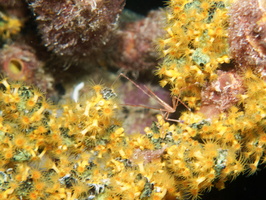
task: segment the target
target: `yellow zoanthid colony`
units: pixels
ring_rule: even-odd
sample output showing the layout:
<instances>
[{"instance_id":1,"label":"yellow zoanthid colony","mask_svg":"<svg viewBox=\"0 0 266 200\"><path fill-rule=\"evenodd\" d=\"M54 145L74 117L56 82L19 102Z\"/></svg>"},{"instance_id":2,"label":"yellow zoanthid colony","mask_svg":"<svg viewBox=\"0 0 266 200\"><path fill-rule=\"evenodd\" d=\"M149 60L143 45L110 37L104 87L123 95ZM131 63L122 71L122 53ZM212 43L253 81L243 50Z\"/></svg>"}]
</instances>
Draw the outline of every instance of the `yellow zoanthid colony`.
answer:
<instances>
[{"instance_id":1,"label":"yellow zoanthid colony","mask_svg":"<svg viewBox=\"0 0 266 200\"><path fill-rule=\"evenodd\" d=\"M94 86L95 95L85 101L81 104L76 104L72 103L58 107L53 106L48 102L40 91L32 87L16 83L10 84L5 78L1 82L1 101L0 105L1 109L1 129L0 133L1 141L1 199L76 199L84 193L89 194L92 189L97 193L97 187L105 184L103 180L108 178L108 173L116 173L111 168L114 156L110 154L110 148L120 144L123 137L123 130L113 116L117 106L110 100L115 95L109 88L103 88L99 85ZM94 177L94 173L99 175Z\"/></svg>"},{"instance_id":2,"label":"yellow zoanthid colony","mask_svg":"<svg viewBox=\"0 0 266 200\"><path fill-rule=\"evenodd\" d=\"M194 108L198 106L200 99L201 88L205 85L206 81L213 80L217 77L216 70L219 66L220 63L227 63L230 61L229 57L227 37L228 17L227 13L230 2L230 0L219 1L213 0L172 0L168 2L169 5L167 15L168 23L166 27L167 34L165 38L159 40L159 47L164 58L163 62L156 72L159 77L162 77L161 84L163 86L170 83L172 95L181 96L186 103L187 101L189 106Z\"/></svg>"},{"instance_id":3,"label":"yellow zoanthid colony","mask_svg":"<svg viewBox=\"0 0 266 200\"><path fill-rule=\"evenodd\" d=\"M246 170L251 174L255 172L260 161L265 162L264 154L266 139L264 129L265 107L263 103L266 96L264 81L254 77L254 79L247 81L249 86L246 95L242 97L241 104L244 106L241 110L235 106L231 108L229 112L211 121L198 114L188 112L183 114L181 118L184 122L178 125L171 125L158 116L158 121L150 128L146 128L146 135L137 134L126 136L119 122L114 118L117 107L113 100L115 93L111 90L98 85L94 87L95 94L80 103L73 103L56 107L45 100L42 93L35 88L16 83L10 84L5 78L1 82L1 127L1 171L0 175L1 199L148 199L197 198L202 191L209 190L214 186L222 190L225 181L233 179ZM263 88L258 92L253 89L258 87ZM259 95L261 101L256 101Z\"/></svg>"},{"instance_id":4,"label":"yellow zoanthid colony","mask_svg":"<svg viewBox=\"0 0 266 200\"><path fill-rule=\"evenodd\" d=\"M91 87L92 94L82 98L77 103L71 102L53 106L38 89L19 83L13 83L7 79L1 79L0 84L0 199L13 199L34 200L53 199L57 200L114 199L124 200L197 199L203 192L210 191L212 187L223 189L225 182L233 180L241 173L253 174L257 169L259 164L266 162L265 154L266 136L265 130L266 100L266 82L251 68L247 67L235 76L237 68L231 71L223 70L221 64L230 62L229 55L229 46L227 41L228 11L231 1L201 0L172 0L168 3L166 32L167 36L159 41L163 58L163 62L156 72L162 78L161 85L170 84L172 96L177 96L193 110L181 112L180 123L169 123L159 115L151 127L147 127L144 134L126 134L121 124L122 120L117 118L120 106L116 101L116 91L101 85ZM233 102L210 117L206 117L206 112L202 112L202 95L203 91L210 91L222 104L225 100L216 94L236 85L227 83L234 79L244 90L234 94ZM205 105L208 109L213 109L213 105ZM224 71L218 73L218 69Z\"/></svg>"}]
</instances>

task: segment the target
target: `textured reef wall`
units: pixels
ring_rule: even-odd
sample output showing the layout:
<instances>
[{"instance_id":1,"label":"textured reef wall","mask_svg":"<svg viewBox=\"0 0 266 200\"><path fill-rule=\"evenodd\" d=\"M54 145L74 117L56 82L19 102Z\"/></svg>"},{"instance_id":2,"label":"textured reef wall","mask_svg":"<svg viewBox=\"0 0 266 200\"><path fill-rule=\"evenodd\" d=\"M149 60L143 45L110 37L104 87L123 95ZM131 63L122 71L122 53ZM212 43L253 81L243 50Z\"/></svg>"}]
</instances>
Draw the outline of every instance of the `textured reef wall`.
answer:
<instances>
[{"instance_id":1,"label":"textured reef wall","mask_svg":"<svg viewBox=\"0 0 266 200\"><path fill-rule=\"evenodd\" d=\"M213 188L223 189L226 182L231 181L241 174L251 175L255 173L260 165L266 162L266 141L265 124L266 120L265 45L266 38L265 31L265 1L261 0L232 1L228 0L168 0L166 9L151 12L145 17L130 13L130 17L122 12L124 1L88 0L30 1L11 1L8 5L0 1L3 8L0 21L1 47L1 72L7 77L0 80L0 199L122 199L167 199L198 199L202 193L209 191ZM85 73L91 73L101 66L108 70L109 65L137 74L144 70L149 73L156 68L155 73L160 79L159 84L170 89L172 99L177 101L185 107L182 111L176 109L180 117L175 118L166 117L174 108L159 100L163 108L151 126L144 128L145 134L140 134L133 130L128 135L120 115L122 106L118 100L121 92L129 89L116 89L97 82L82 88L84 77L77 73L60 68L66 62L77 71L83 69ZM52 103L46 98L58 95L53 84L57 82L71 82L74 75L80 84L74 87L74 101L67 99L67 95L58 97L59 103ZM109 76L114 76L113 68ZM82 97L78 96L79 92L84 93ZM99 77L105 77L103 72Z\"/></svg>"}]
</instances>

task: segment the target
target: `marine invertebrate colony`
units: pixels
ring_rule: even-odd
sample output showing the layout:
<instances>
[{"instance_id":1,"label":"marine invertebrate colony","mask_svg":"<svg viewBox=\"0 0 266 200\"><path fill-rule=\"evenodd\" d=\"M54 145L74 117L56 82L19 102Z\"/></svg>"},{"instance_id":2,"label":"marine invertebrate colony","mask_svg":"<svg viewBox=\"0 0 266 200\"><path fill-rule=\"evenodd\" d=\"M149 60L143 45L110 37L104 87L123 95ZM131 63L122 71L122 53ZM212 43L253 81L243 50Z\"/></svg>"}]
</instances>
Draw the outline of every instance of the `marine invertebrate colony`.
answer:
<instances>
[{"instance_id":1,"label":"marine invertebrate colony","mask_svg":"<svg viewBox=\"0 0 266 200\"><path fill-rule=\"evenodd\" d=\"M69 0L44 0L40 1L34 0L27 0L36 18L43 42L48 49L56 54L71 56L71 55L82 56L88 55L93 52L98 51L103 47L104 47L110 38L110 32L116 27L116 23L124 5L124 0L84 0L86 1L77 0L73 1Z\"/></svg>"},{"instance_id":2,"label":"marine invertebrate colony","mask_svg":"<svg viewBox=\"0 0 266 200\"><path fill-rule=\"evenodd\" d=\"M99 191L92 184L104 185L101 179L97 181L97 177L91 179L90 177L93 173L97 173L97 169L91 171L91 167L98 162L96 160L102 157L108 145L114 146L119 143L119 137L123 135L123 129L118 126L113 117L114 112L117 106L113 103L111 99L106 99L100 94L101 90L95 90L95 95L85 105L65 105L60 108L55 109L45 98L39 90L32 87L19 84L10 84L5 78L1 82L1 89L0 94L1 98L0 105L1 112L0 133L1 140L0 145L1 150L0 175L5 181L0 183L0 199L11 199L9 198L30 199L42 198L47 199L75 199L78 197L96 195ZM112 143L108 143L109 137L114 139ZM89 152L95 148L94 154ZM88 177L91 183L85 181ZM105 161L110 160L105 157ZM72 170L77 171L72 174ZM96 149L100 150L98 153Z\"/></svg>"},{"instance_id":3,"label":"marine invertebrate colony","mask_svg":"<svg viewBox=\"0 0 266 200\"><path fill-rule=\"evenodd\" d=\"M13 83L5 79L0 80L0 180L0 199L141 199L197 199L205 190L209 191L213 187L223 190L226 181L233 180L240 174L246 172L250 175L257 171L259 164L266 163L266 135L265 131L266 117L266 85L262 71L255 67L263 67L264 57L264 30L265 18L260 11L266 7L262 0L257 1L259 6L259 16L255 26L259 28L245 34L239 34L241 38L234 36L239 30L232 30L242 26L231 23L231 44L234 50L236 46L233 41L248 41L232 54L239 62L236 68L232 62L226 71L221 64L230 62L228 35L228 12L231 0L171 0L168 4L166 28L166 36L159 41L163 61L155 73L161 77L161 86L169 84L173 98L180 97L193 109L182 112L178 123L169 124L159 115L152 126L145 128L145 134L137 134L126 135L120 121L115 117L119 106L113 98L117 96L113 90L98 84L91 87L92 94L73 102L56 105L51 105L37 88L20 83ZM56 29L48 29L43 35L44 42L55 54L71 55L82 52L76 45L89 48L96 36L103 39L88 51L88 54L105 44L105 32L97 31L113 29L109 22L116 22L114 16L98 15L97 5L105 10L108 6L120 5L113 9L115 15L120 12L123 1L78 1L62 0L58 1L28 0L32 9L36 14L40 27L45 24L40 30L44 30L55 22ZM252 47L254 50L254 58L260 62L242 63L237 56ZM5 68L13 73L19 72L23 65L11 55ZM245 8L240 6L236 14L241 23L246 23ZM76 33L85 30L93 36L82 42ZM86 15L92 14L91 22L97 24L99 29L83 23ZM12 53L23 54L17 47L6 46L3 51L10 53L6 48L13 47ZM235 22L234 13L236 2L231 12L233 22ZM101 26L97 22L105 22L106 17L111 20ZM85 12L80 12L79 6L84 6ZM64 16L71 20L63 24ZM213 109L203 111L204 106ZM245 0L246 5L254 0ZM49 14L50 5L54 6ZM262 53L262 57L255 53Z\"/></svg>"},{"instance_id":4,"label":"marine invertebrate colony","mask_svg":"<svg viewBox=\"0 0 266 200\"><path fill-rule=\"evenodd\" d=\"M257 97L259 92L261 102L266 102L265 82L258 77L247 87L247 98L242 99L243 108L241 110L235 106L231 107L227 117L224 113L210 121L198 113L184 112L181 117L183 123L171 125L158 116L158 122L151 127L145 129L146 135L134 134L128 137L114 115L118 106L113 100L114 94L112 90L99 85L93 86L94 94L80 103L65 104L56 107L49 104L37 89L25 85L10 83L5 79L1 80L0 102L1 116L0 126L1 166L0 176L5 179L5 183L1 185L0 198L19 198L32 199L39 197L46 199L81 199L86 198L99 199L103 198L118 199L169 199L173 197L181 199L191 198L196 199L204 190L209 190L214 186L220 189L224 188L225 181L234 179L247 168L250 174L255 172L261 159L265 163L266 143L266 135L264 131L266 110L264 103L257 104ZM255 86L263 89L257 91L251 90Z\"/></svg>"},{"instance_id":5,"label":"marine invertebrate colony","mask_svg":"<svg viewBox=\"0 0 266 200\"><path fill-rule=\"evenodd\" d=\"M173 95L180 95L189 106L201 112L183 112L180 118L185 123L180 123L176 131L170 132L176 137L176 132L181 134L179 139L181 146L166 148L166 157L177 182L177 188L181 188L181 198L187 195L193 198L197 198L200 192L213 186L222 189L225 181L233 179L239 174L246 170L251 174L256 172L258 165L265 162L264 126L265 122L265 95L264 90L266 81L262 80L264 72L259 67L264 64L260 62L252 63L247 62L239 57L244 55L253 54L252 51L258 51L262 54L264 42L264 1L257 1L259 6L255 9L248 7L251 1L246 1L243 5L241 0L233 5L231 12L231 43L235 49L233 56L240 61L241 68L234 68L232 63L230 71L223 71L222 63L230 63L227 38L228 18L227 14L231 1L177 1L173 0L169 2L168 24L166 28L167 34L166 38L160 41L164 58L162 65L158 67L157 74L162 78L161 85L169 84ZM242 27L253 27L260 26L252 40L249 30ZM246 19L250 17L254 20L253 25ZM205 104L212 110L203 111ZM165 129L161 128L159 133L166 133ZM252 113L254 105L258 112ZM199 160L206 160L205 166ZM262 59L257 56L251 59ZM254 144L258 140L258 146ZM242 123L242 127L237 126ZM214 113L215 108L218 112ZM179 149L186 146L183 150ZM222 69L217 71L218 67Z\"/></svg>"},{"instance_id":6,"label":"marine invertebrate colony","mask_svg":"<svg viewBox=\"0 0 266 200\"><path fill-rule=\"evenodd\" d=\"M200 90L208 80L214 80L217 76L215 71L219 66L220 63L229 62L228 53L227 33L226 28L228 24L227 19L228 19L227 12L230 4L230 0L218 1L211 1L199 0L195 1L179 0L172 0L167 3L169 4L167 16L168 21L165 29L167 33L165 37L159 41L160 45L160 49L164 58L163 63L158 68L156 74L162 78L161 83L162 87L169 83L173 95L179 96L193 108L197 107L200 100Z\"/></svg>"}]
</instances>

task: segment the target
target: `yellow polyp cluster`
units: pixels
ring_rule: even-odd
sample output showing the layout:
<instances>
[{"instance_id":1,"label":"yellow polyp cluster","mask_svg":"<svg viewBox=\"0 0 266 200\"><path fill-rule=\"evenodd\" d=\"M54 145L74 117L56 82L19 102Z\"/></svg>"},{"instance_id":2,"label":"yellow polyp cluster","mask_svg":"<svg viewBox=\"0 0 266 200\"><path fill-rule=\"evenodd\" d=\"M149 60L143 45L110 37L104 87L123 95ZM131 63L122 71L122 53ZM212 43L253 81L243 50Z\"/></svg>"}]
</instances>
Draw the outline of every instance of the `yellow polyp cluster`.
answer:
<instances>
[{"instance_id":1,"label":"yellow polyp cluster","mask_svg":"<svg viewBox=\"0 0 266 200\"><path fill-rule=\"evenodd\" d=\"M126 134L117 117L119 106L115 101L116 93L111 89L99 84L94 84L86 97L81 98L77 103L73 102L52 106L38 89L19 83L12 83L5 79L0 79L0 199L50 199L59 200L93 199L142 200L199 199L203 193L214 188L223 189L226 182L234 180L239 174L253 175L258 169L259 165L266 163L266 135L265 131L266 117L266 84L263 73L257 73L251 66L240 72L237 67L214 86L215 91L211 96L215 96L221 89L233 87L232 80L240 80L238 88L244 91L236 94L236 101L213 117L207 117L199 110L201 94L209 83L213 83L217 75L216 70L222 63L229 63L227 37L227 11L230 1L206 0L170 0L168 8L168 24L166 28L168 36L160 41L164 60L156 73L162 78L161 85L170 84L172 94L181 98L192 110L188 109L180 114L179 123L167 122L161 115L157 115L157 121L145 129L145 134Z\"/></svg>"},{"instance_id":2,"label":"yellow polyp cluster","mask_svg":"<svg viewBox=\"0 0 266 200\"><path fill-rule=\"evenodd\" d=\"M113 99L116 95L110 88L100 87L92 87L93 95L80 100L81 103L70 103L56 106L49 103L40 91L32 87L17 83L10 83L7 79L0 80L0 160L0 198L5 199L65 199L70 200L87 198L96 199L163 199L167 196L181 196L181 192L176 190L174 179L167 169L166 163L162 160L162 156L168 147L167 141L156 143L155 139L160 139L160 134L153 137L138 134L126 136L123 129L115 116L117 105ZM165 124L166 128L171 131L169 125Z\"/></svg>"},{"instance_id":3,"label":"yellow polyp cluster","mask_svg":"<svg viewBox=\"0 0 266 200\"><path fill-rule=\"evenodd\" d=\"M172 95L181 96L185 102L190 97L194 97L193 102L189 101L191 105L196 105L200 98L200 89L207 81L216 79L216 70L221 63L229 63L227 32L228 21L227 10L231 0L216 1L218 0L171 0L169 3L167 16L168 22L166 28L167 35L163 38L159 40L159 47L164 59L163 63L157 69L156 74L163 78L160 83L163 86L170 84Z\"/></svg>"},{"instance_id":4,"label":"yellow polyp cluster","mask_svg":"<svg viewBox=\"0 0 266 200\"><path fill-rule=\"evenodd\" d=\"M111 90L99 91L95 90L94 95L80 103L76 104L72 103L56 107L51 105L45 98L41 92L32 87L23 85L19 83L13 84L9 83L6 78L0 81L0 149L1 147L0 158L1 179L6 181L0 183L1 190L0 195L4 199L18 198L19 199L35 199L39 198L46 199L75 199L84 196L89 192L96 193L90 184L85 181L91 177L93 165L107 164L99 159L109 160L106 155L111 147L120 144L124 135L123 128L119 127L119 123L113 116L117 107L112 98L115 94ZM109 173L111 168L107 166ZM97 184L102 184L100 180ZM69 184L74 186L69 188Z\"/></svg>"},{"instance_id":5,"label":"yellow polyp cluster","mask_svg":"<svg viewBox=\"0 0 266 200\"><path fill-rule=\"evenodd\" d=\"M0 81L0 176L1 180L0 185L0 198L5 199L105 199L149 199L153 200L164 199L197 199L205 191L209 191L213 187L223 190L225 182L235 179L239 174L246 172L249 176L257 171L258 165L265 162L266 146L266 135L264 130L266 113L266 83L254 74L252 81L248 78L245 83L246 92L239 102L241 109L236 106L232 106L227 113L223 113L212 119L206 119L201 113L186 112L181 115L180 124L171 124L167 122L159 115L156 122L149 128L145 129L146 134L138 134L126 135L114 115L118 106L113 99L116 95L110 88L101 87L93 90L93 95L80 100L80 103L70 103L56 106L52 106L37 89L18 83L14 84L4 79ZM111 113L106 116L106 108L111 109Z\"/></svg>"},{"instance_id":6,"label":"yellow polyp cluster","mask_svg":"<svg viewBox=\"0 0 266 200\"><path fill-rule=\"evenodd\" d=\"M56 106L52 106L37 89L18 83L10 83L6 78L0 81L0 158L0 176L1 180L0 185L0 198L5 199L78 199L84 198L99 199L163 199L167 197L181 196L181 192L175 189L176 182L168 170L167 162L162 160L162 156L168 147L170 148L172 144L167 141L156 142L162 135L143 135L137 134L130 136L125 135L124 130L114 116L117 106L113 99L116 95L111 89L102 87L94 90L93 95L83 99L80 103L70 103ZM175 126L170 126L166 123L162 126L169 131L173 131ZM105 117L107 108L112 110Z\"/></svg>"},{"instance_id":7,"label":"yellow polyp cluster","mask_svg":"<svg viewBox=\"0 0 266 200\"><path fill-rule=\"evenodd\" d=\"M245 81L247 91L244 98L240 100L241 108L233 105L228 112L220 114L219 117L212 119L207 119L199 113L193 113L189 112L183 113L180 119L183 123L172 125L164 121L162 117L158 116L157 130L153 127L144 129L152 141L160 141L162 145L167 146L163 155L163 160L168 172L174 177L175 183L175 196L179 199L195 199L199 198L203 191L210 191L212 187L223 189L226 181L234 180L239 174L244 173L251 175L257 171L259 164L265 163L266 144L265 123L266 109L265 102L265 94L266 82L254 74L252 82L249 80Z\"/></svg>"},{"instance_id":8,"label":"yellow polyp cluster","mask_svg":"<svg viewBox=\"0 0 266 200\"><path fill-rule=\"evenodd\" d=\"M19 33L21 29L23 24L21 20L17 19L18 18L8 16L1 12L0 13L0 35L3 39L7 39L12 37L11 36Z\"/></svg>"}]
</instances>

